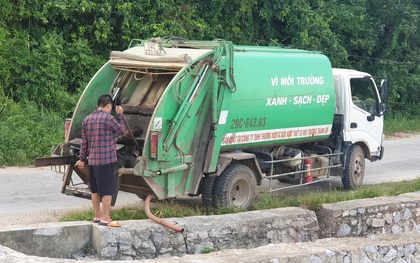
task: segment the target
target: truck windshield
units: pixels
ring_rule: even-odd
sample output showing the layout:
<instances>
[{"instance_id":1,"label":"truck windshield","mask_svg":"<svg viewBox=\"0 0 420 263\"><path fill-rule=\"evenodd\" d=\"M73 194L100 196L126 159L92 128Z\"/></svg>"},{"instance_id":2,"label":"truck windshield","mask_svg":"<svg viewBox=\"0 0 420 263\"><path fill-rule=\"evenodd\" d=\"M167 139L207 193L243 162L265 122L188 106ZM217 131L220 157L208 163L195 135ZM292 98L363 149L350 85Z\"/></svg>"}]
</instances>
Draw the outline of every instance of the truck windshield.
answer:
<instances>
[{"instance_id":1,"label":"truck windshield","mask_svg":"<svg viewBox=\"0 0 420 263\"><path fill-rule=\"evenodd\" d=\"M364 78L354 78L350 80L352 98L353 104L359 108L374 115L378 115L378 102L374 86L370 79Z\"/></svg>"}]
</instances>

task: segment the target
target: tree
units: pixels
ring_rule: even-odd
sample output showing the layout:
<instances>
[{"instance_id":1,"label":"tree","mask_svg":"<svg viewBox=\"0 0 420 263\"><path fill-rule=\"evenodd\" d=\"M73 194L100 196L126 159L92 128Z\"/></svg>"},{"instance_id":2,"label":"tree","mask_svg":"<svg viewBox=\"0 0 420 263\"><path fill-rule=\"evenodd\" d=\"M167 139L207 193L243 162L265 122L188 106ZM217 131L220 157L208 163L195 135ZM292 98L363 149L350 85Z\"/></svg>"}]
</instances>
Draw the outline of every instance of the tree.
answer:
<instances>
[{"instance_id":1,"label":"tree","mask_svg":"<svg viewBox=\"0 0 420 263\"><path fill-rule=\"evenodd\" d=\"M392 92L390 99L391 112L396 115L401 114L412 116L419 116L420 110L418 106L420 102L420 7L420 3L417 1L404 0L406 1L387 1L389 0L376 1L370 0L369 10L370 16L375 16L377 20L377 30L380 32L375 49L372 56L376 59L370 63L372 71L380 75L389 77L393 85Z\"/></svg>"}]
</instances>

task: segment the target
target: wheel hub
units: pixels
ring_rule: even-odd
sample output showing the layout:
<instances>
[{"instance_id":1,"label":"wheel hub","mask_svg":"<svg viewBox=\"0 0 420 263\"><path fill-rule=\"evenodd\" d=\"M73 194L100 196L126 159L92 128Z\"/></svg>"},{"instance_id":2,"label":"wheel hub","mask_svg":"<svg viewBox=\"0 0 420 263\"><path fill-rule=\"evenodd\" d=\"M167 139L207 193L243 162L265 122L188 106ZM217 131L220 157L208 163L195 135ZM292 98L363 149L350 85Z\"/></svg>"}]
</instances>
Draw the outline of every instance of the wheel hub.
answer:
<instances>
[{"instance_id":1,"label":"wheel hub","mask_svg":"<svg viewBox=\"0 0 420 263\"><path fill-rule=\"evenodd\" d=\"M246 204L249 199L249 195L250 187L247 181L245 180L239 180L237 181L236 181L232 188L230 192L230 198L229 198L233 206L241 206L245 204Z\"/></svg>"}]
</instances>

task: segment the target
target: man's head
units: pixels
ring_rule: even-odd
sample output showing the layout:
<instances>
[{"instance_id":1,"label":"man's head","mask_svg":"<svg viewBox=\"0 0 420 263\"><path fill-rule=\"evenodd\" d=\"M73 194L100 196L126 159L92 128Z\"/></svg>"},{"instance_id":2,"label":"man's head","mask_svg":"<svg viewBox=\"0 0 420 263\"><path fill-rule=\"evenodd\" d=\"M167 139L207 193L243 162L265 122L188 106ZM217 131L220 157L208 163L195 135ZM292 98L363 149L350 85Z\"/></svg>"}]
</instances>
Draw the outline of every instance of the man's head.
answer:
<instances>
[{"instance_id":1,"label":"man's head","mask_svg":"<svg viewBox=\"0 0 420 263\"><path fill-rule=\"evenodd\" d=\"M109 113L112 111L113 104L112 97L108 94L103 94L105 95L101 95L98 99L97 105L99 109L101 109Z\"/></svg>"}]
</instances>

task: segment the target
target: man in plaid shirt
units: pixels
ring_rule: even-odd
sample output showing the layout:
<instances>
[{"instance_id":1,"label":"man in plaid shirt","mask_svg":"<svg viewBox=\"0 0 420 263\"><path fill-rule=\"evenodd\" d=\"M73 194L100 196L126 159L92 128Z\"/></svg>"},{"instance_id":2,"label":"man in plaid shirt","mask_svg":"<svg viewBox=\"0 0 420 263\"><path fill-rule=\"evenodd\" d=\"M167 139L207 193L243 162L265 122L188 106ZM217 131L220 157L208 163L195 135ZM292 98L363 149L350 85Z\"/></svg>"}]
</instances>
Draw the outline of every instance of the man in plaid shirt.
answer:
<instances>
[{"instance_id":1,"label":"man in plaid shirt","mask_svg":"<svg viewBox=\"0 0 420 263\"><path fill-rule=\"evenodd\" d=\"M124 134L126 129L124 122L123 115L124 109L120 106L116 106L117 120L111 113L113 105L112 97L107 94L100 96L97 103L98 109L85 118L82 124L82 140L80 154L80 159L76 163L76 167L83 169L88 156L88 161L90 169L90 173L89 177L90 181L91 195L95 216L92 221L101 225L118 227L121 225L110 218L110 210L112 197L116 189L117 178L115 176L115 172L117 159L116 150L116 137ZM100 204L102 200L102 215L101 213Z\"/></svg>"}]
</instances>

